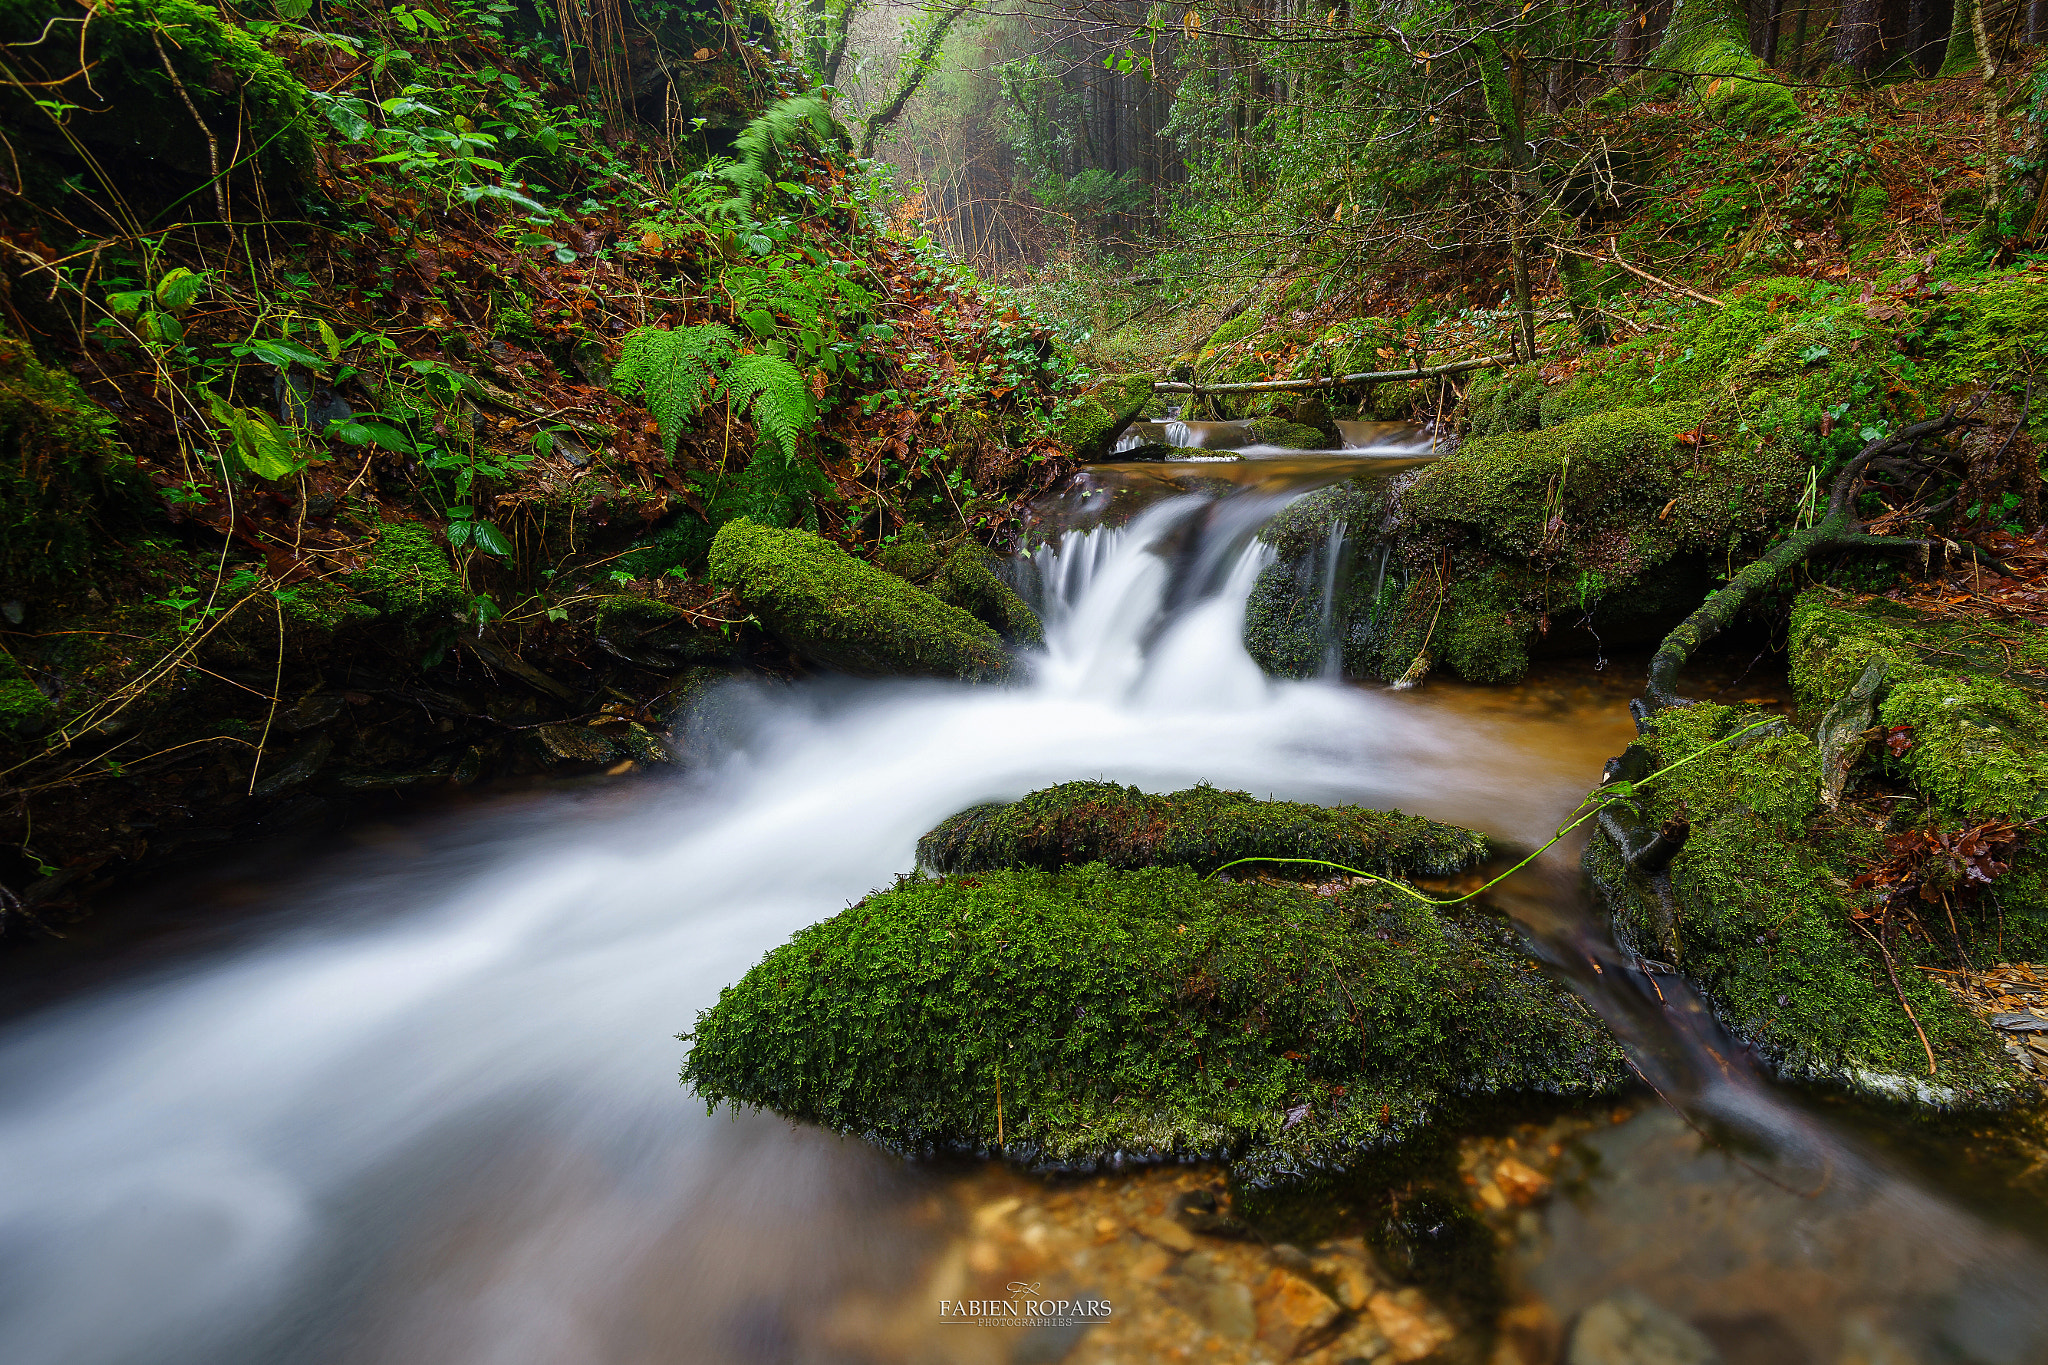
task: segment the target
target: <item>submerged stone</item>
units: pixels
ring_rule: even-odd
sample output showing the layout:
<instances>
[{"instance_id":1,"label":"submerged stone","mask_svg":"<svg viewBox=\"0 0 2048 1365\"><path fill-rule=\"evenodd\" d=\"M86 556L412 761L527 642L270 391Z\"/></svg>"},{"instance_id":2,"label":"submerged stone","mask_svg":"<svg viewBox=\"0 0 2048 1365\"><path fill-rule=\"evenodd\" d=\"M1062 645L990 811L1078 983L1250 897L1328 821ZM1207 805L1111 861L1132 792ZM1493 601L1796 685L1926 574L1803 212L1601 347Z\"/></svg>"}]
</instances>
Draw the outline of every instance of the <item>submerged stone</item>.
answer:
<instances>
[{"instance_id":1,"label":"submerged stone","mask_svg":"<svg viewBox=\"0 0 2048 1365\"><path fill-rule=\"evenodd\" d=\"M947 603L893 573L858 560L833 543L806 531L762 526L743 518L724 524L713 541L708 564L712 583L732 590L763 623L803 658L858 674L934 676L981 680L1007 676L1012 664L996 631L968 612Z\"/></svg>"},{"instance_id":2,"label":"submerged stone","mask_svg":"<svg viewBox=\"0 0 2048 1365\"><path fill-rule=\"evenodd\" d=\"M1447 874L1473 867L1487 855L1484 835L1401 812L1258 800L1245 793L1200 786L1162 796L1102 781L1078 781L1036 791L1014 802L979 805L943 821L918 842L919 863L944 874L1018 867L1056 868L1095 861L1119 869L1177 863L1207 873L1240 858L1257 857L1318 859L1381 875ZM1258 863L1245 866L1241 874L1328 878L1334 870L1317 864Z\"/></svg>"},{"instance_id":3,"label":"submerged stone","mask_svg":"<svg viewBox=\"0 0 2048 1365\"><path fill-rule=\"evenodd\" d=\"M1180 866L1120 870L1094 863L1058 871L1015 869L934 880L915 875L792 937L698 1017L682 1079L709 1103L760 1106L909 1153L974 1150L1050 1166L1205 1155L1234 1157L1239 1178L1268 1185L1339 1167L1481 1098L1512 1094L1597 1095L1620 1089L1628 1075L1619 1049L1583 1004L1543 975L1505 924L1477 910L1441 912L1387 883L1362 883L1332 895L1281 883L1223 883Z\"/></svg>"}]
</instances>

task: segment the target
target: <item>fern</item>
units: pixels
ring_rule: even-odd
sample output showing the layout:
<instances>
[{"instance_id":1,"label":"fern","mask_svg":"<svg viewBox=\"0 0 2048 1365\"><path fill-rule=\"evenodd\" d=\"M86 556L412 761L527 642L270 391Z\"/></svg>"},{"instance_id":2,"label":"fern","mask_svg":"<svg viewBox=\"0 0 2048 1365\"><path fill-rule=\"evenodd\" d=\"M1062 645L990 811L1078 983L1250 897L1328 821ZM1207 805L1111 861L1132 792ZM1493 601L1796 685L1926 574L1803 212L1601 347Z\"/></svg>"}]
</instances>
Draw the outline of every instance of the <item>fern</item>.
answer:
<instances>
[{"instance_id":1,"label":"fern","mask_svg":"<svg viewBox=\"0 0 2048 1365\"><path fill-rule=\"evenodd\" d=\"M733 406L748 411L757 431L772 441L786 460L795 460L797 443L802 433L816 422L818 413L800 372L783 357L760 354L748 354L734 360L724 376L724 387Z\"/></svg>"},{"instance_id":2,"label":"fern","mask_svg":"<svg viewBox=\"0 0 2048 1365\"><path fill-rule=\"evenodd\" d=\"M717 381L716 368L725 365L739 348L733 332L718 324L701 324L678 329L638 328L624 337L620 359L612 375L622 394L643 393L658 425L665 454L674 461L679 436L703 405L704 400Z\"/></svg>"},{"instance_id":3,"label":"fern","mask_svg":"<svg viewBox=\"0 0 2048 1365\"><path fill-rule=\"evenodd\" d=\"M818 146L834 135L835 125L825 100L813 94L786 98L768 107L760 116L748 123L734 139L736 159L717 173L740 193L726 207L745 211L772 184L771 174L788 148L805 142Z\"/></svg>"}]
</instances>

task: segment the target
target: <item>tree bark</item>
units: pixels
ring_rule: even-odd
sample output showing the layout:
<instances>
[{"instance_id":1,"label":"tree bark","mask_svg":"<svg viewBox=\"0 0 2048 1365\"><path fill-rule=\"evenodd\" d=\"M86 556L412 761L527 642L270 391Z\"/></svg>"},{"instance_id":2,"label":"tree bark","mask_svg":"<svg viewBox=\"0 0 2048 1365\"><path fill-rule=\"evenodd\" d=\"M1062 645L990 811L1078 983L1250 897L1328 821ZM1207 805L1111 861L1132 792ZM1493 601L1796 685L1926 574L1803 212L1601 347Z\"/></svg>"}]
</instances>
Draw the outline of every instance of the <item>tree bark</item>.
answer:
<instances>
[{"instance_id":1,"label":"tree bark","mask_svg":"<svg viewBox=\"0 0 2048 1365\"><path fill-rule=\"evenodd\" d=\"M969 7L968 0L956 0L936 17L916 52L909 57L899 74L897 88L888 102L865 121L860 154L863 158L872 157L879 137L901 114L904 108L920 86L937 56L952 25Z\"/></svg>"}]
</instances>

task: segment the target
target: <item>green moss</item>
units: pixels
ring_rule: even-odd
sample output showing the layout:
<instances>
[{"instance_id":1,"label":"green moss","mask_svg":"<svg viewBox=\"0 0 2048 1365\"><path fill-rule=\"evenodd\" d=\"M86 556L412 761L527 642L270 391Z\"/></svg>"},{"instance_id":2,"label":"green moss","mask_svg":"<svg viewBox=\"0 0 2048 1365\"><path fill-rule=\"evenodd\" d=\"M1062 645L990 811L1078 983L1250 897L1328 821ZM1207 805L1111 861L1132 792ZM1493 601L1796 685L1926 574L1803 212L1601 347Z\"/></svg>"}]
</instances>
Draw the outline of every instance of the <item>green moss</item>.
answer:
<instances>
[{"instance_id":1,"label":"green moss","mask_svg":"<svg viewBox=\"0 0 2048 1365\"><path fill-rule=\"evenodd\" d=\"M25 342L0 333L0 580L18 584L46 582L78 574L92 562L94 520L128 519L144 505L144 484L109 438L115 418L83 394L71 378L39 362Z\"/></svg>"},{"instance_id":2,"label":"green moss","mask_svg":"<svg viewBox=\"0 0 2048 1365\"><path fill-rule=\"evenodd\" d=\"M966 611L995 630L1013 645L1037 646L1044 643L1043 627L1036 613L993 571L990 552L969 541L950 554L931 584L931 592L942 601Z\"/></svg>"},{"instance_id":3,"label":"green moss","mask_svg":"<svg viewBox=\"0 0 2048 1365\"><path fill-rule=\"evenodd\" d=\"M1100 781L1079 781L1040 790L1012 802L978 806L949 818L924 836L917 847L920 863L942 873L960 873L1019 867L1051 869L1094 861L1120 869L1169 864L1210 872L1236 859L1261 856L1315 858L1386 875L1443 874L1469 869L1487 856L1484 836L1401 812L1256 800L1247 794L1202 786L1159 796ZM1270 863L1246 868L1244 875L1328 877L1331 869Z\"/></svg>"},{"instance_id":4,"label":"green moss","mask_svg":"<svg viewBox=\"0 0 2048 1365\"><path fill-rule=\"evenodd\" d=\"M924 528L913 523L905 526L894 539L880 548L874 559L878 566L907 580L919 583L929 580L939 567L942 558Z\"/></svg>"},{"instance_id":5,"label":"green moss","mask_svg":"<svg viewBox=\"0 0 2048 1365\"><path fill-rule=\"evenodd\" d=\"M932 881L912 877L793 937L699 1016L683 1077L707 1102L758 1105L910 1152L997 1149L1000 1083L1002 1151L1038 1164L1237 1153L1239 1177L1270 1184L1329 1168L1405 1134L1465 1098L1524 1092L1598 1095L1620 1087L1626 1074L1617 1049L1584 1007L1537 971L1508 930L1483 915L1442 916L1383 886L1363 885L1330 898L1280 885L1211 882L1182 867L1118 871L1095 864L1058 872L1011 870Z\"/></svg>"},{"instance_id":6,"label":"green moss","mask_svg":"<svg viewBox=\"0 0 2048 1365\"><path fill-rule=\"evenodd\" d=\"M1893 685L1879 707L1885 726L1909 726L1912 745L1896 762L1940 817L1968 824L1991 818L2024 821L2048 815L2048 720L2038 700L1993 679L1950 675L1927 677Z\"/></svg>"},{"instance_id":7,"label":"green moss","mask_svg":"<svg viewBox=\"0 0 2048 1365\"><path fill-rule=\"evenodd\" d=\"M1745 11L1732 0L1677 0L1655 59L1657 65L1693 74L1692 86L1708 118L1719 124L1757 134L1765 134L1804 117L1795 99L1775 78L1745 79L1768 75L1750 50L1747 36L1748 20Z\"/></svg>"},{"instance_id":8,"label":"green moss","mask_svg":"<svg viewBox=\"0 0 2048 1365\"><path fill-rule=\"evenodd\" d=\"M62 135L16 92L0 93L0 104L17 139L27 178L45 181L51 193L76 161L78 147L128 172L122 182L124 197L179 204L204 195L213 157L186 101L197 109L224 154L239 148L248 170L259 170L270 194L286 194L304 180L311 166L315 127L307 90L280 60L212 6L192 0L114 0L99 6L81 38L85 45L35 44L52 21L75 17L75 7L52 0L8 0L0 5L0 40L25 53L29 79L67 77L82 57L93 72L91 90L71 95L82 106L68 114ZM165 53L177 71L176 81L165 69Z\"/></svg>"},{"instance_id":9,"label":"green moss","mask_svg":"<svg viewBox=\"0 0 2048 1365\"><path fill-rule=\"evenodd\" d=\"M1650 768L1703 755L1639 791L1643 831L1683 811L1692 821L1691 837L1669 867L1676 922L1665 921L1656 889L1622 866L1611 839L1603 832L1588 850L1588 867L1611 901L1622 940L1651 956L1675 952L1680 967L1704 990L1723 1021L1787 1078L1940 1108L1999 1108L2020 1098L1995 1038L1928 975L1909 968L1919 960L1947 966L1931 946L1904 935L1892 942L1900 983L1937 1056L1938 1070L1930 1077L1919 1035L1901 1007L1880 954L1849 918L1864 902L1849 881L1878 856L1879 834L1858 822L1837 821L1818 811L1818 747L1804 735L1781 732L1709 750L1714 741L1757 719L1720 706L1701 705L1660 712L1644 742Z\"/></svg>"},{"instance_id":10,"label":"green moss","mask_svg":"<svg viewBox=\"0 0 2048 1365\"><path fill-rule=\"evenodd\" d=\"M1466 395L1467 429L1472 437L1486 437L1534 430L1542 424L1540 406L1546 391L1533 366L1480 373L1471 384Z\"/></svg>"},{"instance_id":11,"label":"green moss","mask_svg":"<svg viewBox=\"0 0 2048 1365\"><path fill-rule=\"evenodd\" d=\"M1070 401L1055 426L1054 437L1073 459L1085 463L1106 458L1118 434L1143 411L1152 398L1151 375L1102 376L1089 392Z\"/></svg>"},{"instance_id":12,"label":"green moss","mask_svg":"<svg viewBox=\"0 0 2048 1365\"><path fill-rule=\"evenodd\" d=\"M1416 409L1427 397L1427 387L1419 382L1404 383L1381 383L1373 385L1369 399L1362 405L1370 417L1377 420L1396 421L1408 420L1414 416Z\"/></svg>"},{"instance_id":13,"label":"green moss","mask_svg":"<svg viewBox=\"0 0 2048 1365\"><path fill-rule=\"evenodd\" d=\"M411 623L449 616L466 606L469 598L446 553L432 532L417 523L385 522L380 525L367 563L348 577L349 587L363 600L393 619Z\"/></svg>"},{"instance_id":14,"label":"green moss","mask_svg":"<svg viewBox=\"0 0 2048 1365\"><path fill-rule=\"evenodd\" d=\"M55 713L55 707L32 682L21 678L0 679L0 737L25 738L43 728Z\"/></svg>"},{"instance_id":15,"label":"green moss","mask_svg":"<svg viewBox=\"0 0 2048 1365\"><path fill-rule=\"evenodd\" d=\"M1889 196L1882 184L1874 180L1866 180L1857 188L1845 207L1844 222L1848 235L1860 238L1872 236L1885 226L1890 207Z\"/></svg>"},{"instance_id":16,"label":"green moss","mask_svg":"<svg viewBox=\"0 0 2048 1365\"><path fill-rule=\"evenodd\" d=\"M800 654L829 666L866 674L903 674L989 679L1008 675L1011 664L994 629L894 575L852 557L837 545L802 530L764 527L742 518L723 525L712 543L709 562L710 581L733 590L755 615Z\"/></svg>"},{"instance_id":17,"label":"green moss","mask_svg":"<svg viewBox=\"0 0 2048 1365\"><path fill-rule=\"evenodd\" d=\"M1605 639L1648 633L1695 606L1706 570L1759 548L1797 494L1804 470L1788 452L1713 439L1706 403L1676 403L1594 414L1535 431L1472 440L1422 471L1398 497L1398 532L1407 585L1399 608L1383 633L1377 670L1383 678L1400 675L1423 647L1473 680L1502 681L1519 677L1550 613L1570 611L1573 622L1587 616ZM1377 563L1362 556L1359 572L1379 573ZM1602 585L1598 599L1587 596L1587 584Z\"/></svg>"},{"instance_id":18,"label":"green moss","mask_svg":"<svg viewBox=\"0 0 2048 1365\"><path fill-rule=\"evenodd\" d=\"M1313 426L1272 417L1260 417L1252 423L1253 440L1258 444L1305 450L1327 449L1330 445L1329 440Z\"/></svg>"}]
</instances>

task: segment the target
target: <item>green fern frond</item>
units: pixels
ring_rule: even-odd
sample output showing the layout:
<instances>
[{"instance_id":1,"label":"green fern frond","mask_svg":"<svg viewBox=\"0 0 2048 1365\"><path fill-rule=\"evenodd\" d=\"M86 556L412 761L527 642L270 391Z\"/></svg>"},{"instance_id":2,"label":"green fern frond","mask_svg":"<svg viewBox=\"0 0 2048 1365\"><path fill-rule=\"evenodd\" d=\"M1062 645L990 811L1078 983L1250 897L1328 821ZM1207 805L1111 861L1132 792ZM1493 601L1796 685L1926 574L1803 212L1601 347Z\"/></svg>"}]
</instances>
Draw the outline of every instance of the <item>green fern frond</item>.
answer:
<instances>
[{"instance_id":1,"label":"green fern frond","mask_svg":"<svg viewBox=\"0 0 2048 1365\"><path fill-rule=\"evenodd\" d=\"M747 410L757 431L774 443L786 460L795 460L798 437L818 420L815 404L800 372L786 360L775 355L753 354L736 357L723 379L732 406Z\"/></svg>"},{"instance_id":2,"label":"green fern frond","mask_svg":"<svg viewBox=\"0 0 2048 1365\"><path fill-rule=\"evenodd\" d=\"M760 116L748 123L734 139L735 161L719 169L717 175L739 190L736 203L741 206L750 205L771 182L771 173L789 147L803 143L820 146L834 135L835 127L830 110L823 99L812 94L786 98L768 107Z\"/></svg>"},{"instance_id":3,"label":"green fern frond","mask_svg":"<svg viewBox=\"0 0 2048 1365\"><path fill-rule=\"evenodd\" d=\"M738 340L729 329L717 324L701 324L677 329L638 328L626 334L613 376L622 394L643 393L657 421L665 453L673 462L679 436L702 406L704 400L717 381L717 370L728 362L738 349Z\"/></svg>"}]
</instances>

